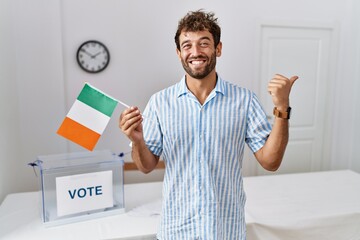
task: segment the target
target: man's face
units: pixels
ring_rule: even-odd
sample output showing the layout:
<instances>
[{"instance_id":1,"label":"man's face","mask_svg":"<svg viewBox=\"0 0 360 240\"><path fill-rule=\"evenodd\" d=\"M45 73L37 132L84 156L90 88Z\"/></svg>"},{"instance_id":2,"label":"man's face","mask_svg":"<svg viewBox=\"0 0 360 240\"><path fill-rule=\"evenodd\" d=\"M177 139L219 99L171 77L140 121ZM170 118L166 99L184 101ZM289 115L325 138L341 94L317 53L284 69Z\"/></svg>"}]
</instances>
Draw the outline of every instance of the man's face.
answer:
<instances>
[{"instance_id":1,"label":"man's face","mask_svg":"<svg viewBox=\"0 0 360 240\"><path fill-rule=\"evenodd\" d=\"M206 31L190 32L182 32L179 37L180 47L180 52L177 48L177 53L180 59L184 69L190 76L196 79L202 79L209 75L213 71L215 70L216 62L216 57L219 57L221 54L221 41L215 49L214 45L214 41L212 36L209 31L205 30Z\"/></svg>"}]
</instances>

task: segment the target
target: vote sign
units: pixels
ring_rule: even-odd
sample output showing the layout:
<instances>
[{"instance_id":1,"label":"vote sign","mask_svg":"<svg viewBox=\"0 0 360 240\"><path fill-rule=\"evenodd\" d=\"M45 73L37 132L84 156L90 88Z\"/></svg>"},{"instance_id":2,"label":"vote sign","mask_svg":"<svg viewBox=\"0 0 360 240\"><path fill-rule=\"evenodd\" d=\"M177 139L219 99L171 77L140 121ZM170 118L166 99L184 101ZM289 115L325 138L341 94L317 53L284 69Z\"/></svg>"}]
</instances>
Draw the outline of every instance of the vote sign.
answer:
<instances>
[{"instance_id":1,"label":"vote sign","mask_svg":"<svg viewBox=\"0 0 360 240\"><path fill-rule=\"evenodd\" d=\"M60 177L56 177L56 187L57 209L57 213L59 217L61 216L95 210L105 208L113 207L113 180L112 170L92 173L82 174Z\"/></svg>"}]
</instances>

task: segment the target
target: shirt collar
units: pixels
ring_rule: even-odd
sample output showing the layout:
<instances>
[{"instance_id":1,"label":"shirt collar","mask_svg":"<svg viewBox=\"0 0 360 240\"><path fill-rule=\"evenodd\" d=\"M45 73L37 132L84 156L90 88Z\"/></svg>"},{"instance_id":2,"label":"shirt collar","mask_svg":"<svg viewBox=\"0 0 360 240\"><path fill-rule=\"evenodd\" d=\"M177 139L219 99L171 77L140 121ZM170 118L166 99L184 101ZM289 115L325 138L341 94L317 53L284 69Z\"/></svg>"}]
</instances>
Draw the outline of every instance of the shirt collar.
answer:
<instances>
[{"instance_id":1,"label":"shirt collar","mask_svg":"<svg viewBox=\"0 0 360 240\"><path fill-rule=\"evenodd\" d=\"M176 96L180 97L180 96L188 94L190 92L187 87L186 82L186 76L184 75L178 85L178 95ZM222 80L220 76L217 75L217 82L215 87L213 91L214 91L217 93L221 93L222 95L226 95L226 89L225 85L224 80Z\"/></svg>"}]
</instances>

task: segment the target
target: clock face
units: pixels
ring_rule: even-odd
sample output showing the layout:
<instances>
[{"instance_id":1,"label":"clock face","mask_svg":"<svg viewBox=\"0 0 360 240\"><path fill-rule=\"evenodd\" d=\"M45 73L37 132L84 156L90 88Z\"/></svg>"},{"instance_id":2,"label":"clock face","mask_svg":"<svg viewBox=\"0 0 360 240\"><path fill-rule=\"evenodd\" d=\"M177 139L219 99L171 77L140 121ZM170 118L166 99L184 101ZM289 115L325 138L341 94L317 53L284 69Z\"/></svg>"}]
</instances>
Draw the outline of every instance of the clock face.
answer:
<instances>
[{"instance_id":1,"label":"clock face","mask_svg":"<svg viewBox=\"0 0 360 240\"><path fill-rule=\"evenodd\" d=\"M94 40L90 40L90 41L85 42L78 48L77 55L76 54L77 61L80 67L87 72L92 73L97 73L102 71L106 68L109 63L110 59L110 55L108 50L105 45L98 41Z\"/></svg>"}]
</instances>

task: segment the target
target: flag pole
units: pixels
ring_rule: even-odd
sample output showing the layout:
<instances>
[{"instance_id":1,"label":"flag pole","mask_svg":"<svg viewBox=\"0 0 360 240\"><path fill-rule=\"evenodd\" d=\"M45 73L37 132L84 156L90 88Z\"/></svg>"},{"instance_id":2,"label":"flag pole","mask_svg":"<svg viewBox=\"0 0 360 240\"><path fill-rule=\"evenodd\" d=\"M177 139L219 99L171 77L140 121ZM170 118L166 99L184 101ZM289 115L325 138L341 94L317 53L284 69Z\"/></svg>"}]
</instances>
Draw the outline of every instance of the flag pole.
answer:
<instances>
[{"instance_id":1,"label":"flag pole","mask_svg":"<svg viewBox=\"0 0 360 240\"><path fill-rule=\"evenodd\" d=\"M130 106L121 101L116 99L116 101L127 108L130 108Z\"/></svg>"},{"instance_id":2,"label":"flag pole","mask_svg":"<svg viewBox=\"0 0 360 240\"><path fill-rule=\"evenodd\" d=\"M119 100L115 100L119 102L117 103L119 103L125 107L128 108L130 108L130 106ZM146 116L142 114L142 118L143 116L144 118L149 120L154 123L157 123L155 121Z\"/></svg>"},{"instance_id":3,"label":"flag pole","mask_svg":"<svg viewBox=\"0 0 360 240\"><path fill-rule=\"evenodd\" d=\"M110 96L107 94L103 92L99 89L98 89L87 82L84 82L87 84L98 91L107 96L111 98L116 101L122 105L127 108L129 108L131 107L127 104L111 96ZM145 118L151 121L152 122L158 124L155 121L146 116L142 115Z\"/></svg>"}]
</instances>

